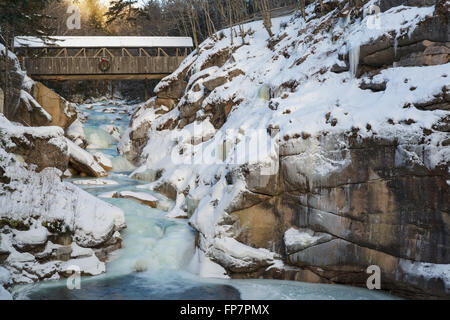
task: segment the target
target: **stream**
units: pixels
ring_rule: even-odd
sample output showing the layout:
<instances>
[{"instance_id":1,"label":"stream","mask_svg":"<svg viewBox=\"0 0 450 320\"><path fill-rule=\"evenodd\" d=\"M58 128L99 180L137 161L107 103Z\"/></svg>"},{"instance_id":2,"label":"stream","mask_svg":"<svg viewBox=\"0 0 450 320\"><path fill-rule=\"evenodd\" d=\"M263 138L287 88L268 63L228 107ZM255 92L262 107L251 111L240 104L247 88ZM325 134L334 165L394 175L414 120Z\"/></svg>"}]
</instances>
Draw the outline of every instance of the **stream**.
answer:
<instances>
[{"instance_id":1,"label":"stream","mask_svg":"<svg viewBox=\"0 0 450 320\"><path fill-rule=\"evenodd\" d=\"M176 299L210 299L252 299L257 300L272 299L396 299L384 292L346 286L304 283L300 282L256 279L252 280L235 280L202 278L188 271L188 265L195 252L195 232L189 226L186 220L168 219L163 210L151 208L128 199L103 198L101 195L115 191L145 191L136 187L145 183L128 177L133 169L132 165L117 153L117 142L104 130L106 125L114 125L124 131L128 125L129 115L124 110L131 107L125 105L123 101L116 100L84 105L78 107L87 117L84 127L86 135L91 146L89 151L101 151L113 160L113 170L106 179L117 181L117 185L81 185L84 190L122 209L125 214L127 228L122 232L123 248L112 253L107 264L107 273L94 277L82 277L80 290L69 290L66 285L66 280L40 282L35 284L16 286L13 291L16 298L23 299L103 299ZM144 190L160 199L160 203L171 206L170 200L159 194ZM66 180L73 181L87 178L76 177Z\"/></svg>"}]
</instances>

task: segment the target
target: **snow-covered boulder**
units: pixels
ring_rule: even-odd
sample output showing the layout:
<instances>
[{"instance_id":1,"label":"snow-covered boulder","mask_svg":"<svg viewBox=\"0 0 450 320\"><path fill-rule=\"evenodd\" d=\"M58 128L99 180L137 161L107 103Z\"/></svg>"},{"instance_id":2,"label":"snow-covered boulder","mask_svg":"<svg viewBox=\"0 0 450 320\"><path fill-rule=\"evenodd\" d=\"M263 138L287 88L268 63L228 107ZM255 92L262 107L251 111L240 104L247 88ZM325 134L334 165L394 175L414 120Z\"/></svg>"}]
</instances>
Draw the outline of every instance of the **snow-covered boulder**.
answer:
<instances>
[{"instance_id":1,"label":"snow-covered boulder","mask_svg":"<svg viewBox=\"0 0 450 320\"><path fill-rule=\"evenodd\" d=\"M233 272L251 272L270 265L274 263L275 254L266 249L256 249L243 244L232 238L224 237L224 238L215 238L211 251L211 258L216 261L225 268Z\"/></svg>"},{"instance_id":2,"label":"snow-covered boulder","mask_svg":"<svg viewBox=\"0 0 450 320\"><path fill-rule=\"evenodd\" d=\"M31 228L25 231L14 231L13 241L13 245L17 250L22 251L29 251L34 248L42 246L46 244L49 233L45 227L39 226L34 227L36 228Z\"/></svg>"},{"instance_id":3,"label":"snow-covered boulder","mask_svg":"<svg viewBox=\"0 0 450 320\"><path fill-rule=\"evenodd\" d=\"M63 137L62 129L52 127L26 128L12 124L0 115L1 130L0 147L0 252L2 259L0 270L0 288L2 296L6 296L3 290L2 284L27 283L48 279L56 279L67 274L66 266L78 265L84 275L96 275L105 271L105 265L97 258L106 259L107 253L114 249L120 248L121 240L119 232L126 226L122 210L102 201L71 184L61 180L62 172L56 168L48 167L36 172L36 166L28 164L22 157L6 151L13 147L15 141L27 141L30 137L37 136L48 144L52 143L64 150L70 142ZM32 150L39 146L29 143L29 152L35 152L36 157L45 155ZM4 282L4 268L9 271L8 281Z\"/></svg>"},{"instance_id":4,"label":"snow-covered boulder","mask_svg":"<svg viewBox=\"0 0 450 320\"><path fill-rule=\"evenodd\" d=\"M93 177L103 177L107 176L107 174L103 167L98 163L90 153L81 148L71 141L67 139L68 151L70 157L69 161L72 167L78 171L86 174Z\"/></svg>"},{"instance_id":5,"label":"snow-covered boulder","mask_svg":"<svg viewBox=\"0 0 450 320\"><path fill-rule=\"evenodd\" d=\"M0 266L0 300L12 300L12 296L11 295L4 287L4 285L7 285L10 281L10 274L8 270Z\"/></svg>"},{"instance_id":6,"label":"snow-covered boulder","mask_svg":"<svg viewBox=\"0 0 450 320\"><path fill-rule=\"evenodd\" d=\"M286 248L286 253L291 254L309 247L315 245L332 240L334 238L329 234L325 233L315 232L309 229L300 229L290 228L285 232L284 237L284 241Z\"/></svg>"},{"instance_id":7,"label":"snow-covered boulder","mask_svg":"<svg viewBox=\"0 0 450 320\"><path fill-rule=\"evenodd\" d=\"M67 138L68 138L78 146L83 148L87 146L87 142L85 133L83 127L83 123L78 119L77 119L65 130L65 134Z\"/></svg>"},{"instance_id":8,"label":"snow-covered boulder","mask_svg":"<svg viewBox=\"0 0 450 320\"><path fill-rule=\"evenodd\" d=\"M151 207L154 208L158 207L159 200L155 197L148 193L142 192L125 191L121 191L114 194L112 198L121 198L134 200Z\"/></svg>"},{"instance_id":9,"label":"snow-covered boulder","mask_svg":"<svg viewBox=\"0 0 450 320\"><path fill-rule=\"evenodd\" d=\"M24 161L30 164L36 165L38 171L51 167L57 168L63 172L67 169L69 157L68 154L68 147L62 129L57 127L28 127L15 125L8 121L4 116L0 114L0 143L2 143L6 151L11 152L22 157Z\"/></svg>"},{"instance_id":10,"label":"snow-covered boulder","mask_svg":"<svg viewBox=\"0 0 450 320\"><path fill-rule=\"evenodd\" d=\"M121 131L119 127L112 125L102 125L100 128L104 130L110 134L112 138L118 142L121 138Z\"/></svg>"},{"instance_id":11,"label":"snow-covered boulder","mask_svg":"<svg viewBox=\"0 0 450 320\"><path fill-rule=\"evenodd\" d=\"M93 155L94 158L97 162L103 169L107 171L111 171L113 168L113 164L111 160L104 154L100 152L95 152Z\"/></svg>"}]
</instances>

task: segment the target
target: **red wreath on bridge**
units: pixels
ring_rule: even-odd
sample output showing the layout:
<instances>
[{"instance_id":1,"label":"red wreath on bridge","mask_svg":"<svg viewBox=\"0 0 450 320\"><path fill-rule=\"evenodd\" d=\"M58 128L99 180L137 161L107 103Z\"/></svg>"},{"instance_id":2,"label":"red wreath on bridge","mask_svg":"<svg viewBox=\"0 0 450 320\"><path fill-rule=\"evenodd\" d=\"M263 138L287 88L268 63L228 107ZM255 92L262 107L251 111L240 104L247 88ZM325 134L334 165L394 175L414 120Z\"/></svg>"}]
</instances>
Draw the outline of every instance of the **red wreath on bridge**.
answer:
<instances>
[{"instance_id":1,"label":"red wreath on bridge","mask_svg":"<svg viewBox=\"0 0 450 320\"><path fill-rule=\"evenodd\" d=\"M105 58L101 58L100 62L99 63L99 69L103 72L105 72L109 70L111 65L110 64L109 60L108 60Z\"/></svg>"}]
</instances>

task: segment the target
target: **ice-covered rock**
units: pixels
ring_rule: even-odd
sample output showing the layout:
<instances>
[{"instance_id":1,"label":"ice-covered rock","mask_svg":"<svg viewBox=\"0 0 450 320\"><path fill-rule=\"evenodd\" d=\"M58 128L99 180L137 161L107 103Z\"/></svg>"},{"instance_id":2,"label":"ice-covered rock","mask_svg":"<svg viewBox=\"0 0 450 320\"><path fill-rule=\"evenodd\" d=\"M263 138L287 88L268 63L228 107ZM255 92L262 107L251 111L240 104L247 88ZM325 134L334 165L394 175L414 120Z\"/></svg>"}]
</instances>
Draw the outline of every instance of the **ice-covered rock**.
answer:
<instances>
[{"instance_id":1,"label":"ice-covered rock","mask_svg":"<svg viewBox=\"0 0 450 320\"><path fill-rule=\"evenodd\" d=\"M105 149L109 148L112 144L116 142L110 134L106 131L101 128L95 127L85 127L84 129L88 143L87 149Z\"/></svg>"},{"instance_id":2,"label":"ice-covered rock","mask_svg":"<svg viewBox=\"0 0 450 320\"><path fill-rule=\"evenodd\" d=\"M148 193L141 192L125 191L121 191L116 193L113 197L116 198L122 198L135 200L141 203L149 206L153 208L157 208L159 200L155 197Z\"/></svg>"},{"instance_id":3,"label":"ice-covered rock","mask_svg":"<svg viewBox=\"0 0 450 320\"><path fill-rule=\"evenodd\" d=\"M100 152L95 152L93 155L94 158L97 162L103 169L107 171L111 171L113 168L113 164L111 160L104 154Z\"/></svg>"},{"instance_id":4,"label":"ice-covered rock","mask_svg":"<svg viewBox=\"0 0 450 320\"><path fill-rule=\"evenodd\" d=\"M21 251L29 251L30 249L44 245L47 241L49 233L46 228L41 226L37 226L36 228L32 228L26 231L14 231L14 247Z\"/></svg>"},{"instance_id":5,"label":"ice-covered rock","mask_svg":"<svg viewBox=\"0 0 450 320\"><path fill-rule=\"evenodd\" d=\"M280 276L319 282L355 283L368 276L364 271L370 264L379 263L383 270L383 281L399 293L447 295L443 286L432 285L432 280L417 281L400 267L400 259L448 265L448 231L445 214L448 210L448 167L450 156L448 145L448 62L449 18L448 3L441 1L423 6L411 1L405 6L388 1L387 9L375 16L363 14L377 1L371 0L359 8L344 2L326 2L319 11L316 3L308 4L306 20L294 16L278 18L274 24L274 37L268 38L261 21L246 24L245 46L233 45L226 37L221 40L207 39L196 52L189 55L175 72L161 81L155 89L157 97L138 107L118 149L140 166L131 175L150 182L147 188L163 193L176 202L168 216L188 215L191 226L198 231L198 245L205 256L224 267L228 273L244 273L248 276L260 276L273 264L275 269L282 265L274 256L283 257L284 268L291 268L296 275L285 273ZM158 105L159 99L171 99L171 107ZM343 9L349 13L346 18L341 17ZM417 233L417 225L425 232ZM380 22L375 29L372 22Z\"/></svg>"},{"instance_id":6,"label":"ice-covered rock","mask_svg":"<svg viewBox=\"0 0 450 320\"><path fill-rule=\"evenodd\" d=\"M224 237L224 238L215 238L211 252L212 258L218 262L227 269L236 272L249 272L257 270L262 267L266 267L274 263L275 254L266 249L256 249L243 244L232 238Z\"/></svg>"},{"instance_id":7,"label":"ice-covered rock","mask_svg":"<svg viewBox=\"0 0 450 320\"><path fill-rule=\"evenodd\" d=\"M197 248L194 255L188 265L188 270L204 278L219 278L228 279L227 271L221 266L219 264L215 263L208 258L203 251Z\"/></svg>"},{"instance_id":8,"label":"ice-covered rock","mask_svg":"<svg viewBox=\"0 0 450 320\"><path fill-rule=\"evenodd\" d=\"M291 254L317 244L329 241L334 238L330 234L324 233L319 233L321 232L316 233L309 229L300 229L290 228L285 232L284 237L284 241L286 248L286 253Z\"/></svg>"},{"instance_id":9,"label":"ice-covered rock","mask_svg":"<svg viewBox=\"0 0 450 320\"><path fill-rule=\"evenodd\" d=\"M114 181L115 180L99 179L92 179L88 180L77 180L73 181L74 184L79 185L118 185L118 182Z\"/></svg>"},{"instance_id":10,"label":"ice-covered rock","mask_svg":"<svg viewBox=\"0 0 450 320\"><path fill-rule=\"evenodd\" d=\"M4 288L1 284L0 286L0 300L12 300L12 297L10 293L5 289Z\"/></svg>"},{"instance_id":11,"label":"ice-covered rock","mask_svg":"<svg viewBox=\"0 0 450 320\"><path fill-rule=\"evenodd\" d=\"M94 251L90 248L87 248L81 247L74 242L71 246L71 250L70 257L75 259L78 258L84 258L89 257L94 255Z\"/></svg>"},{"instance_id":12,"label":"ice-covered rock","mask_svg":"<svg viewBox=\"0 0 450 320\"><path fill-rule=\"evenodd\" d=\"M86 147L87 145L87 141L85 133L83 127L83 123L78 119L71 124L71 126L66 129L65 132L66 137L67 137L78 146L81 147Z\"/></svg>"},{"instance_id":13,"label":"ice-covered rock","mask_svg":"<svg viewBox=\"0 0 450 320\"><path fill-rule=\"evenodd\" d=\"M70 273L79 271L82 275L91 276L95 276L105 272L106 268L105 263L100 261L95 255L91 255L93 256L74 259L72 259L62 264L61 269L63 272Z\"/></svg>"}]
</instances>

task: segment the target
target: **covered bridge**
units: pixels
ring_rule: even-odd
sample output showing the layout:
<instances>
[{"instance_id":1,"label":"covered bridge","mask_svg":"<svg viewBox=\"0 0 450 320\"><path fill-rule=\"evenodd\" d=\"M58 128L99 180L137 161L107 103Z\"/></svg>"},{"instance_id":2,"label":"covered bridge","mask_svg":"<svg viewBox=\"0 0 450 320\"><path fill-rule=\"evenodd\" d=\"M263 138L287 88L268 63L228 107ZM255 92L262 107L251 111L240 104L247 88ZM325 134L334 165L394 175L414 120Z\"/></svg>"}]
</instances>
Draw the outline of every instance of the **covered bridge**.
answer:
<instances>
[{"instance_id":1,"label":"covered bridge","mask_svg":"<svg viewBox=\"0 0 450 320\"><path fill-rule=\"evenodd\" d=\"M140 79L160 79L175 71L193 47L192 37L124 37L56 36L44 40L36 37L15 37L14 42L14 47L19 56L23 59L23 65L30 76L37 80L117 80Z\"/></svg>"}]
</instances>

